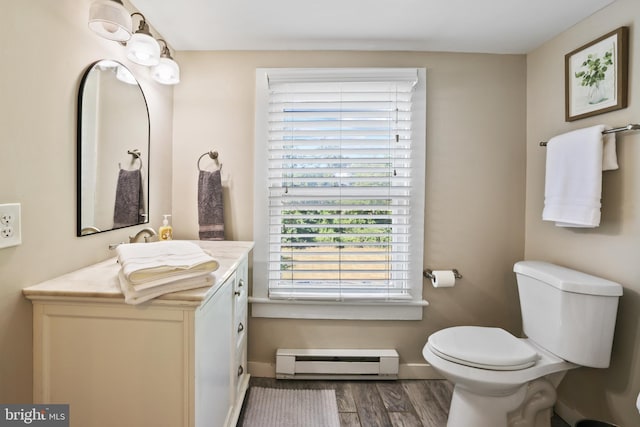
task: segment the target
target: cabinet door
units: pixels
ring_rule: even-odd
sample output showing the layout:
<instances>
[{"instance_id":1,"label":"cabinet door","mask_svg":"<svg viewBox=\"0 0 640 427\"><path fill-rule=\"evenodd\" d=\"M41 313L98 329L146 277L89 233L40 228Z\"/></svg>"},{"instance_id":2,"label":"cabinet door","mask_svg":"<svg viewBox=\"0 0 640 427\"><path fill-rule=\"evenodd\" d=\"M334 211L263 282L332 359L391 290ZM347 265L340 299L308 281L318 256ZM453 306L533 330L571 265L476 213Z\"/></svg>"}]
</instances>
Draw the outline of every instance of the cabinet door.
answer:
<instances>
[{"instance_id":1,"label":"cabinet door","mask_svg":"<svg viewBox=\"0 0 640 427\"><path fill-rule=\"evenodd\" d=\"M189 342L188 329L185 325L183 310L159 307L143 307L112 304L34 304L34 403L65 403L71 405L70 427L127 427L140 426L173 427L186 425L188 419L187 382L188 361L185 357L185 343Z\"/></svg>"},{"instance_id":2,"label":"cabinet door","mask_svg":"<svg viewBox=\"0 0 640 427\"><path fill-rule=\"evenodd\" d=\"M232 408L230 393L231 384L229 374L232 358L232 352L229 345L232 339L232 326L233 318L232 309L234 276L231 276L225 283L196 313L195 326L195 394L195 427L224 426Z\"/></svg>"}]
</instances>

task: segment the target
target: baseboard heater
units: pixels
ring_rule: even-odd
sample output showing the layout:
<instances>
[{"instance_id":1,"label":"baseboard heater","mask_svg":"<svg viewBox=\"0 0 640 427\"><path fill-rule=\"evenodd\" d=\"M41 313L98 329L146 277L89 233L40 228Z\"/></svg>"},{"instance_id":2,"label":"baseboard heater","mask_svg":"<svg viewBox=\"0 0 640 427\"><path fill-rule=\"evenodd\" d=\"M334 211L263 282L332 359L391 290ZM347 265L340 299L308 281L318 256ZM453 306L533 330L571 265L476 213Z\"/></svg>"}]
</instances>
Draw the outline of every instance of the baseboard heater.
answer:
<instances>
[{"instance_id":1,"label":"baseboard heater","mask_svg":"<svg viewBox=\"0 0 640 427\"><path fill-rule=\"evenodd\" d=\"M399 354L393 349L278 349L276 356L276 378L283 379L354 379L358 380L369 379L386 379L390 380L397 379L399 366Z\"/></svg>"}]
</instances>

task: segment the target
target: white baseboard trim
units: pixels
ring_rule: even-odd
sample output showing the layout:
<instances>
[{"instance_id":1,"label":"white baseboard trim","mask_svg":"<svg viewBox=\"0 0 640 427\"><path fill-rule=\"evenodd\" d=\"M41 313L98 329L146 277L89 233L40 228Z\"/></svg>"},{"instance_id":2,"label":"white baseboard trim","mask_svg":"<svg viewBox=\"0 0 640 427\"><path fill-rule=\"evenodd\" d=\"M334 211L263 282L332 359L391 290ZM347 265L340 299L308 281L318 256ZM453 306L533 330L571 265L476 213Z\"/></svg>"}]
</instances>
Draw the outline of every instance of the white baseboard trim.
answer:
<instances>
[{"instance_id":1,"label":"white baseboard trim","mask_svg":"<svg viewBox=\"0 0 640 427\"><path fill-rule=\"evenodd\" d=\"M560 400L557 400L555 404L554 409L555 413L567 423L571 426L576 426L577 422L586 418L586 417L576 410L570 407Z\"/></svg>"},{"instance_id":2,"label":"white baseboard trim","mask_svg":"<svg viewBox=\"0 0 640 427\"><path fill-rule=\"evenodd\" d=\"M437 372L427 363L408 363L406 364L400 364L399 369L399 379L443 379L443 377Z\"/></svg>"},{"instance_id":3,"label":"white baseboard trim","mask_svg":"<svg viewBox=\"0 0 640 427\"><path fill-rule=\"evenodd\" d=\"M428 363L409 363L407 364L400 364L399 369L399 379L443 379ZM248 365L249 374L254 377L271 378L275 378L275 364L273 363L257 362L249 361L247 365Z\"/></svg>"}]
</instances>

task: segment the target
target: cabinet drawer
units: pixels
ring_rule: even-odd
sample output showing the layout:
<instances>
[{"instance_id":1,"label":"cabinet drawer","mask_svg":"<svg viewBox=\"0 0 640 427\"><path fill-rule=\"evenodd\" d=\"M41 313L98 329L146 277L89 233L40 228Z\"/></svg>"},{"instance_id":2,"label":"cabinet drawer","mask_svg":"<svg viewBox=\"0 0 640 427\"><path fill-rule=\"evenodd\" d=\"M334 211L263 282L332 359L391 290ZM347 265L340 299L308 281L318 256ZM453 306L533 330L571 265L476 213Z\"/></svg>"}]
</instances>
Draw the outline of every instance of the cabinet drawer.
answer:
<instances>
[{"instance_id":1,"label":"cabinet drawer","mask_svg":"<svg viewBox=\"0 0 640 427\"><path fill-rule=\"evenodd\" d=\"M247 322L246 315L245 318L241 320L236 322L235 337L234 344L235 342L236 347L239 347L242 342L244 341L247 334L247 325L246 320Z\"/></svg>"},{"instance_id":2,"label":"cabinet drawer","mask_svg":"<svg viewBox=\"0 0 640 427\"><path fill-rule=\"evenodd\" d=\"M235 286L234 292L236 304L240 304L242 305L247 304L248 294L248 286L246 278L245 278L240 275L236 275Z\"/></svg>"},{"instance_id":3,"label":"cabinet drawer","mask_svg":"<svg viewBox=\"0 0 640 427\"><path fill-rule=\"evenodd\" d=\"M236 334L245 333L247 325L248 295L248 284L247 280L248 270L246 262L242 262L239 266L234 279L234 323L236 330L241 329L245 331L238 331Z\"/></svg>"},{"instance_id":4,"label":"cabinet drawer","mask_svg":"<svg viewBox=\"0 0 640 427\"><path fill-rule=\"evenodd\" d=\"M246 327L242 326L245 328L243 330L236 335L235 346L236 346L235 353L236 357L236 361L239 363L243 360L239 358L241 357L243 352L247 345L246 344L247 338ZM245 324L240 324L243 325Z\"/></svg>"},{"instance_id":5,"label":"cabinet drawer","mask_svg":"<svg viewBox=\"0 0 640 427\"><path fill-rule=\"evenodd\" d=\"M242 299L246 300L248 292L248 266L246 258L243 262L241 262L236 271L235 284L234 290L236 294L237 299Z\"/></svg>"},{"instance_id":6,"label":"cabinet drawer","mask_svg":"<svg viewBox=\"0 0 640 427\"><path fill-rule=\"evenodd\" d=\"M246 289L242 290L238 290L234 292L235 297L234 304L237 309L236 312L246 307L248 303L248 298L247 294Z\"/></svg>"},{"instance_id":7,"label":"cabinet drawer","mask_svg":"<svg viewBox=\"0 0 640 427\"><path fill-rule=\"evenodd\" d=\"M243 304L237 301L236 302L234 306L234 323L237 327L239 323L243 323L246 329L247 323L247 315L248 305L245 303Z\"/></svg>"},{"instance_id":8,"label":"cabinet drawer","mask_svg":"<svg viewBox=\"0 0 640 427\"><path fill-rule=\"evenodd\" d=\"M236 387L236 395L237 395L243 392L243 388L246 387L246 379L248 375L248 371L246 367L247 361L246 349L246 345L244 345L242 351L238 354L238 358L236 362L237 369L236 374L237 375L235 383Z\"/></svg>"}]
</instances>

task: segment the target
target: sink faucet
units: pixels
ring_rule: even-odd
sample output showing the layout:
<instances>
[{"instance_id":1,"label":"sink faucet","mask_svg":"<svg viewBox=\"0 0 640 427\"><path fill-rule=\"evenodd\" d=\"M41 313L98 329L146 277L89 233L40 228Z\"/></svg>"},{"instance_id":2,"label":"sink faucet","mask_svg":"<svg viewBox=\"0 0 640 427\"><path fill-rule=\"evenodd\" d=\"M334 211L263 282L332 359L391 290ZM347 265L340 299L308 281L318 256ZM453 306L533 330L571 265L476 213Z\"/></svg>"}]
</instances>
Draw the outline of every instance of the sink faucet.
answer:
<instances>
[{"instance_id":1,"label":"sink faucet","mask_svg":"<svg viewBox=\"0 0 640 427\"><path fill-rule=\"evenodd\" d=\"M150 227L146 227L137 232L135 235L129 236L129 243L136 243L142 237L144 237L144 242L149 242L152 237L157 236L157 235L156 231L152 228Z\"/></svg>"}]
</instances>

